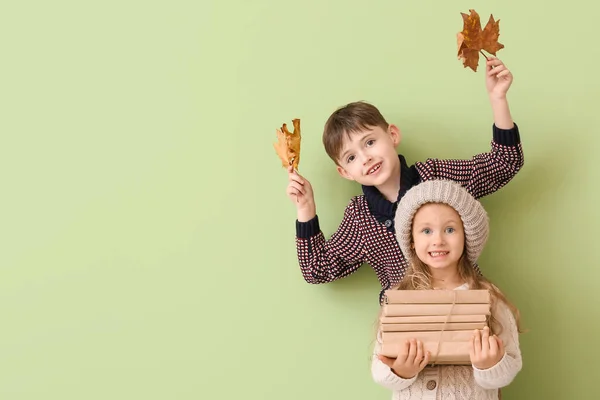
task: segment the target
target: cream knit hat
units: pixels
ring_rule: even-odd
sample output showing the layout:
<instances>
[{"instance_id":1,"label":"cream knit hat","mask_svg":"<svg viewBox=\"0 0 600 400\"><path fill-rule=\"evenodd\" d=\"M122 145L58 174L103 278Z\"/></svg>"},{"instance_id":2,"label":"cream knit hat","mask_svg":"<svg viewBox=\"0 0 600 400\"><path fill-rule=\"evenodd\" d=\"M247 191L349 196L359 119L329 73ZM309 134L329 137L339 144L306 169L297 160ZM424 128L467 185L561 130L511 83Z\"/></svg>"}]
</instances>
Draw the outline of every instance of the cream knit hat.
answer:
<instances>
[{"instance_id":1,"label":"cream knit hat","mask_svg":"<svg viewBox=\"0 0 600 400\"><path fill-rule=\"evenodd\" d=\"M458 183L445 180L430 180L419 184L408 190L399 202L395 218L396 235L402 251L407 261L411 263L412 226L414 215L421 206L428 203L444 203L455 209L461 217L464 227L467 257L470 263L474 266L483 250L489 234L489 223L487 214L481 203L477 200Z\"/></svg>"}]
</instances>

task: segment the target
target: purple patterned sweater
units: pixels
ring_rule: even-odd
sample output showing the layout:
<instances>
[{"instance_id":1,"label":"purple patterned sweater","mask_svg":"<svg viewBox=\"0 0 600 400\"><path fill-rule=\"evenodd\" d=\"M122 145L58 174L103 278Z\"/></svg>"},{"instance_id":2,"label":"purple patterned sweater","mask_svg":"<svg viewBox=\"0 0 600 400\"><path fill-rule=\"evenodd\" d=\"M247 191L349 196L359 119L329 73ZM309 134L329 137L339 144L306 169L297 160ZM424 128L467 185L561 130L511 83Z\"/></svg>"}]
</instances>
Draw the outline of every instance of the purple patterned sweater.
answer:
<instances>
[{"instance_id":1,"label":"purple patterned sweater","mask_svg":"<svg viewBox=\"0 0 600 400\"><path fill-rule=\"evenodd\" d=\"M511 130L502 130L493 125L493 138L489 152L476 155L468 160L447 160L431 159L408 166L404 157L399 155L401 167L401 182L397 201L393 203L387 200L374 186L362 186L363 194L353 197L347 206L341 223L330 239L326 240L320 228L318 216L307 222L296 222L296 240L298 260L303 277L308 283L315 284L327 283L347 276L355 272L364 264L368 264L374 269L382 288L379 295L380 303L384 291L398 283L404 275L408 265L396 239L394 224L395 213L398 202L411 187L423 181L433 179L449 179L460 183L476 198L480 198L496 191L508 183L523 166L524 160L518 127L515 125Z\"/></svg>"}]
</instances>

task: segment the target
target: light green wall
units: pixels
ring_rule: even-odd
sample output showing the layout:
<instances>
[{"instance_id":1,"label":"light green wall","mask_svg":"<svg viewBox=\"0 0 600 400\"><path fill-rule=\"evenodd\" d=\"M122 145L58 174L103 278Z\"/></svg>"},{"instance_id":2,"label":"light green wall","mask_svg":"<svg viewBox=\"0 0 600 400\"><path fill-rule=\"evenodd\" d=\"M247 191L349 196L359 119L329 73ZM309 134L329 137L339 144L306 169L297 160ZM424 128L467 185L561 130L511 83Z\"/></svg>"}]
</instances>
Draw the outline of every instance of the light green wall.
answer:
<instances>
[{"instance_id":1,"label":"light green wall","mask_svg":"<svg viewBox=\"0 0 600 400\"><path fill-rule=\"evenodd\" d=\"M593 399L598 380L597 363L598 297L598 151L599 147L597 7L591 0L552 4L546 1L245 1L57 1L6 2L1 9L0 116L0 229L2 248L0 255L0 398L9 400L202 399L388 399L391 394L371 381L368 360L377 308L378 284L370 267L334 284L313 287L303 282L296 260L294 240L294 207L284 195L287 177L271 147L277 125L301 117L304 137L300 170L313 182L323 231L332 234L350 197L360 188L338 178L320 143L323 121L338 106L361 98L372 102L405 133L401 150L411 162L428 157L468 157L489 148L492 122L481 73L465 70L455 57L455 33L462 28L460 13L474 7L481 15L500 18L502 50L499 55L514 72L515 82L508 96L514 117L521 129L526 160L525 167L507 188L483 201L492 218L491 240L480 265L519 306L530 332L522 336L524 370L505 392L505 399Z\"/></svg>"}]
</instances>

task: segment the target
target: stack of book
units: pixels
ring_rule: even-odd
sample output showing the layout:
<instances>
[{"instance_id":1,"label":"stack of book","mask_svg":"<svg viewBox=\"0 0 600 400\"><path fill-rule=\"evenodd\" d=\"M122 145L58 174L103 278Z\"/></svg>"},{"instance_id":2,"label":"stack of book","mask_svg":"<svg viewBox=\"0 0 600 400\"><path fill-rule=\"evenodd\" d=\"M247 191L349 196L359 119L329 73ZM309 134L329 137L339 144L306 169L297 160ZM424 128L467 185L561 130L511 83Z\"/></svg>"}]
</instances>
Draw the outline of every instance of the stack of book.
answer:
<instances>
[{"instance_id":1,"label":"stack of book","mask_svg":"<svg viewBox=\"0 0 600 400\"><path fill-rule=\"evenodd\" d=\"M487 319L491 311L490 294L488 290L386 290L379 323L381 346L380 354L392 358L397 357L405 341L413 338L422 342L425 350L431 352L430 363L464 365L470 364L470 352L472 345L472 339L475 329L483 329L487 324Z\"/></svg>"}]
</instances>

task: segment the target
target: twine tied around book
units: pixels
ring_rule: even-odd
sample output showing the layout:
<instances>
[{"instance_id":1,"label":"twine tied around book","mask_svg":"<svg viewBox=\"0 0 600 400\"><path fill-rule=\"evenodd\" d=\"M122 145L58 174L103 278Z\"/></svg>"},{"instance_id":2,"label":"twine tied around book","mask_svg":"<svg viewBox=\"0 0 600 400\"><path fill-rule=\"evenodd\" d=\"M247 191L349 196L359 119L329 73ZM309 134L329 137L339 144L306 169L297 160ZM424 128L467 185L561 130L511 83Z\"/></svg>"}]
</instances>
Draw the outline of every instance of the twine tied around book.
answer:
<instances>
[{"instance_id":1,"label":"twine tied around book","mask_svg":"<svg viewBox=\"0 0 600 400\"><path fill-rule=\"evenodd\" d=\"M456 303L457 294L456 290L452 290L453 294L453 298L452 303L445 320L441 330L437 345L436 353L434 358L433 359L432 366L435 366L439 354L442 341L442 336L444 332L453 310L454 306Z\"/></svg>"}]
</instances>

